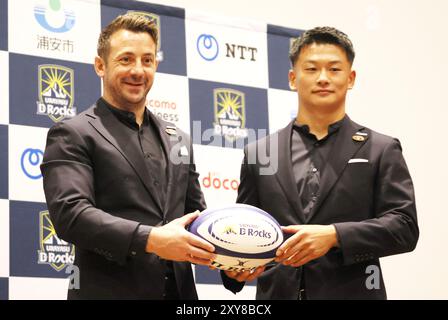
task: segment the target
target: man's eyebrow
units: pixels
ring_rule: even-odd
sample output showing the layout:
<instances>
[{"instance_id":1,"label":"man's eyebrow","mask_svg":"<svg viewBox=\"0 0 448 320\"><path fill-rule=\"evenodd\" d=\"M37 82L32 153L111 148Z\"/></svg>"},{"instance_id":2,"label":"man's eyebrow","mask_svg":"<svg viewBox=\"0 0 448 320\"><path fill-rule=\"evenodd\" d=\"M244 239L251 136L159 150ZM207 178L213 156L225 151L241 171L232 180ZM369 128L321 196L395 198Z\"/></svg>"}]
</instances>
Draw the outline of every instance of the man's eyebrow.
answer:
<instances>
[{"instance_id":1,"label":"man's eyebrow","mask_svg":"<svg viewBox=\"0 0 448 320\"><path fill-rule=\"evenodd\" d=\"M320 61L310 59L308 60L303 61L306 63L317 63ZM331 64L342 63L342 60L332 60L328 62Z\"/></svg>"},{"instance_id":2,"label":"man's eyebrow","mask_svg":"<svg viewBox=\"0 0 448 320\"><path fill-rule=\"evenodd\" d=\"M117 53L120 55L127 54L131 55L135 55L136 54L132 51L125 51ZM149 55L154 56L156 55L152 52L145 52L147 53L143 53L143 55Z\"/></svg>"}]
</instances>

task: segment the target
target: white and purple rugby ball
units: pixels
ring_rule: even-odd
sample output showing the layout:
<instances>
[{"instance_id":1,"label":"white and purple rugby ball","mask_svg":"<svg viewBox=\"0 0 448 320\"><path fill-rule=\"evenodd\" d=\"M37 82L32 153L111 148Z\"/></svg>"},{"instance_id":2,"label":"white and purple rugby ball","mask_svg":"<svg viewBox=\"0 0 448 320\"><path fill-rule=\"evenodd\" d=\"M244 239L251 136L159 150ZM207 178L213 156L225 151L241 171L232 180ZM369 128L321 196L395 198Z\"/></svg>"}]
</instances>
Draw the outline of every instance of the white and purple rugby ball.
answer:
<instances>
[{"instance_id":1,"label":"white and purple rugby ball","mask_svg":"<svg viewBox=\"0 0 448 320\"><path fill-rule=\"evenodd\" d=\"M266 264L273 260L277 249L283 242L283 234L279 224L271 215L260 209L253 206L242 204L236 204L225 207L209 209L204 210L199 217L194 220L187 229L192 233L208 241L214 245L217 256L215 261L211 264L216 268L224 270L249 270Z\"/></svg>"}]
</instances>

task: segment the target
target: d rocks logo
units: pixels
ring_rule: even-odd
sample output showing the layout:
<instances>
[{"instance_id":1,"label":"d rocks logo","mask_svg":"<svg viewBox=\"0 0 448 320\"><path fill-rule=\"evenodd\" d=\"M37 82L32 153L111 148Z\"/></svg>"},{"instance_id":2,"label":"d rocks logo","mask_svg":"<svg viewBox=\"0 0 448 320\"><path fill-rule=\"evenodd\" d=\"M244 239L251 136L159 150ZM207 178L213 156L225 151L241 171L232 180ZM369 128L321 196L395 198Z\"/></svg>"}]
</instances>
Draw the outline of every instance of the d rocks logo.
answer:
<instances>
[{"instance_id":1,"label":"d rocks logo","mask_svg":"<svg viewBox=\"0 0 448 320\"><path fill-rule=\"evenodd\" d=\"M39 100L37 103L37 114L49 116L54 122L58 122L67 117L72 117L76 115L76 109L73 105L74 99L74 71L71 69L63 66L55 65L38 65L39 96Z\"/></svg>"},{"instance_id":2,"label":"d rocks logo","mask_svg":"<svg viewBox=\"0 0 448 320\"><path fill-rule=\"evenodd\" d=\"M249 135L245 127L245 93L231 89L214 89L214 99L215 121L214 126L215 134L224 136L227 140L232 142L240 138L245 138Z\"/></svg>"},{"instance_id":3,"label":"d rocks logo","mask_svg":"<svg viewBox=\"0 0 448 320\"><path fill-rule=\"evenodd\" d=\"M49 265L58 272L66 267L66 266L74 263L74 257L75 249L74 245L68 243L60 239L57 235L53 224L50 219L49 212L47 211L43 211L39 213L39 231L40 237L39 241L40 245L40 250L38 250L38 264L47 264Z\"/></svg>"}]
</instances>

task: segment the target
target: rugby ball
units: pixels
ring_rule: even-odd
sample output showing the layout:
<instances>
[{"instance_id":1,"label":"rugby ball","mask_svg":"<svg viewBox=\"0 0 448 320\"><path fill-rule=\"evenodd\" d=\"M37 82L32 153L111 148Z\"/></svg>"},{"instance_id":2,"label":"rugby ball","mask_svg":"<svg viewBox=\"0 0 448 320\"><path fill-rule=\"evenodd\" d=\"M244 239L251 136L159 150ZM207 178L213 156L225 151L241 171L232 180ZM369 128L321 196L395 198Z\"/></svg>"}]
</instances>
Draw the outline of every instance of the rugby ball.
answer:
<instances>
[{"instance_id":1,"label":"rugby ball","mask_svg":"<svg viewBox=\"0 0 448 320\"><path fill-rule=\"evenodd\" d=\"M217 256L212 265L218 269L239 271L244 270L250 270L268 263L274 259L277 248L283 243L283 234L279 224L271 215L260 209L253 206L242 204L234 204L226 207L206 209L189 226L188 231L208 241L214 245Z\"/></svg>"}]
</instances>

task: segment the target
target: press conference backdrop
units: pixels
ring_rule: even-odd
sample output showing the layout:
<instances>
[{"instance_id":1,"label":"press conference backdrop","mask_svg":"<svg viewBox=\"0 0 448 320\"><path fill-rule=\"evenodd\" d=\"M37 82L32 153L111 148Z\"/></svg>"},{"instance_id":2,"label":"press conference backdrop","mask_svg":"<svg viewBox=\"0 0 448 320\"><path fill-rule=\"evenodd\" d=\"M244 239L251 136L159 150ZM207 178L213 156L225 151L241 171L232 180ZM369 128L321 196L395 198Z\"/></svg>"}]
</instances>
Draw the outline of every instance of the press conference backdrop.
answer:
<instances>
[{"instance_id":1,"label":"press conference backdrop","mask_svg":"<svg viewBox=\"0 0 448 320\"><path fill-rule=\"evenodd\" d=\"M421 235L417 250L413 253L381 259L387 288L390 298L448 298L448 288L445 227L447 221L445 200L448 195L444 180L448 179L445 131L447 112L445 98L448 48L444 43L447 5L443 0L418 1L396 0L392 1L322 0L318 1L282 0L275 3L229 0L225 3L200 0L153 0L160 3L188 8L184 9L133 1L67 0L58 1L38 0L14 1L0 0L0 299L65 299L68 284L66 271L73 259L73 246L59 239L52 228L45 203L39 168L48 127L83 111L101 95L101 87L92 65L98 35L102 27L119 14L131 11L139 12L156 21L160 28L159 68L153 88L148 96L148 107L156 114L195 136L194 147L202 187L209 207L235 201L242 151L238 146L217 144L217 140L233 142L252 129L269 133L285 126L296 113L297 96L287 88L288 52L291 38L316 25L333 25L348 33L354 42L357 53L355 64L358 75L355 88L349 95L348 111L352 118L385 133L399 137L415 183ZM238 295L230 294L220 286L217 273L196 267L195 274L199 297L203 299L253 299L255 291L254 286L248 286ZM234 112L217 117L223 106L231 106ZM246 17L263 19L257 22ZM202 13L198 9L215 11ZM293 29L272 24L285 25Z\"/></svg>"},{"instance_id":2,"label":"press conference backdrop","mask_svg":"<svg viewBox=\"0 0 448 320\"><path fill-rule=\"evenodd\" d=\"M160 45L157 53L160 62L154 85L147 98L148 106L153 113L165 120L171 121L194 137L195 156L200 175L200 182L209 207L234 203L239 183L239 172L242 155L240 140L251 130L265 134L283 127L296 115L296 94L288 90L287 73L289 68L288 55L291 38L300 35L301 30L201 14L178 8L141 2L112 0L18 1L0 0L0 100L0 174L0 299L65 299L68 273L67 268L74 260L74 246L58 238L50 219L45 202L39 166L42 159L48 129L56 123L72 117L88 108L101 94L101 83L92 66L98 36L102 28L118 15L130 12L144 15L158 24L160 32ZM229 293L220 285L219 272L196 266L195 276L200 298L254 298L254 286L249 286L238 296Z\"/></svg>"}]
</instances>

